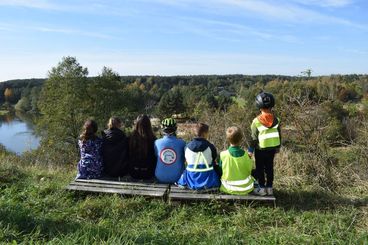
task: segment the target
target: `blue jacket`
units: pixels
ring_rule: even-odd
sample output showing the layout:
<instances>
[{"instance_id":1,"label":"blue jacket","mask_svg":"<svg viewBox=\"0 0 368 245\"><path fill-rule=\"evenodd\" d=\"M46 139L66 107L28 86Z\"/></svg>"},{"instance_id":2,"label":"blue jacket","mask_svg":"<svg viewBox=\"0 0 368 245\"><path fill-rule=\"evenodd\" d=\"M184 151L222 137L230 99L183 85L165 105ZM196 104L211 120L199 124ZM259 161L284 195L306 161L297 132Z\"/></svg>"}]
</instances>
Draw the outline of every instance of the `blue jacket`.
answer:
<instances>
[{"instance_id":1,"label":"blue jacket","mask_svg":"<svg viewBox=\"0 0 368 245\"><path fill-rule=\"evenodd\" d=\"M185 155L187 166L180 179L178 182L179 185L186 186L191 189L204 189L215 188L220 186L220 181L218 176L214 169L214 163L217 156L217 151L213 144L202 138L194 138L193 141L189 142L187 146L185 151Z\"/></svg>"},{"instance_id":2,"label":"blue jacket","mask_svg":"<svg viewBox=\"0 0 368 245\"><path fill-rule=\"evenodd\" d=\"M173 183L177 182L181 175L184 169L184 165L185 159L184 155L185 141L181 139L179 139L174 136L167 135L162 138L155 141L154 147L155 149L155 153L157 157L157 163L155 172L155 176L158 181L162 183Z\"/></svg>"}]
</instances>

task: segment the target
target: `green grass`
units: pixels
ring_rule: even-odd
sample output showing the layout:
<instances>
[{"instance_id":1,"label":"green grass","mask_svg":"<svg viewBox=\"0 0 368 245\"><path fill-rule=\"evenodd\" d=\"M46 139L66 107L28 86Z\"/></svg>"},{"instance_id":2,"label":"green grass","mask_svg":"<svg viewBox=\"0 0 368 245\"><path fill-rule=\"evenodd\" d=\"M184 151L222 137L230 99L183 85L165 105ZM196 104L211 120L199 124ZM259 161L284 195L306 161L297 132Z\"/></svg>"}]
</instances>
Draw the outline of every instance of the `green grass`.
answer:
<instances>
[{"instance_id":1,"label":"green grass","mask_svg":"<svg viewBox=\"0 0 368 245\"><path fill-rule=\"evenodd\" d=\"M30 166L11 155L0 155L0 241L6 243L14 243L87 244L126 244L141 243L164 244L296 244L368 244L368 218L367 195L359 192L354 196L345 196L323 191L316 191L314 186L303 186L303 188L287 188L275 192L278 199L276 208L266 205L251 203L226 203L222 202L176 203L167 204L163 201L139 197L123 199L120 195L92 194L65 191L65 187L75 174L74 169L65 167Z\"/></svg>"}]
</instances>

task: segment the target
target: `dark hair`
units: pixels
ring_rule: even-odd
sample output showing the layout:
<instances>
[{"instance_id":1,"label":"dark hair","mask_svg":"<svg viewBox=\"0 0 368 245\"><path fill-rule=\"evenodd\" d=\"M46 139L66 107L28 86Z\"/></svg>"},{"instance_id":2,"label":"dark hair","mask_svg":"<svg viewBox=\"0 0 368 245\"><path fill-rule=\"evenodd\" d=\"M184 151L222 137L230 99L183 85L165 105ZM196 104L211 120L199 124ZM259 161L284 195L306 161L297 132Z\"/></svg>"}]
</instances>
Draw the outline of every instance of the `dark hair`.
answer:
<instances>
[{"instance_id":1,"label":"dark hair","mask_svg":"<svg viewBox=\"0 0 368 245\"><path fill-rule=\"evenodd\" d=\"M156 138L154 134L152 129L150 120L148 116L146 115L141 115L136 118L135 126L129 141L129 155L134 158L142 158L146 157L148 153L148 148L153 147L153 143Z\"/></svg>"},{"instance_id":2,"label":"dark hair","mask_svg":"<svg viewBox=\"0 0 368 245\"><path fill-rule=\"evenodd\" d=\"M209 131L209 126L207 124L201 123L197 123L194 129L195 136L200 137L201 137L206 133Z\"/></svg>"},{"instance_id":3,"label":"dark hair","mask_svg":"<svg viewBox=\"0 0 368 245\"><path fill-rule=\"evenodd\" d=\"M232 126L232 127L227 128L226 133L226 137L229 142L234 145L239 145L241 143L243 136L242 132L240 128L236 126Z\"/></svg>"},{"instance_id":4,"label":"dark hair","mask_svg":"<svg viewBox=\"0 0 368 245\"><path fill-rule=\"evenodd\" d=\"M95 121L91 120L87 120L84 124L83 126L83 130L81 136L80 134L80 139L84 142L91 139L93 140L96 139L96 135L95 135L98 129L97 123Z\"/></svg>"}]
</instances>

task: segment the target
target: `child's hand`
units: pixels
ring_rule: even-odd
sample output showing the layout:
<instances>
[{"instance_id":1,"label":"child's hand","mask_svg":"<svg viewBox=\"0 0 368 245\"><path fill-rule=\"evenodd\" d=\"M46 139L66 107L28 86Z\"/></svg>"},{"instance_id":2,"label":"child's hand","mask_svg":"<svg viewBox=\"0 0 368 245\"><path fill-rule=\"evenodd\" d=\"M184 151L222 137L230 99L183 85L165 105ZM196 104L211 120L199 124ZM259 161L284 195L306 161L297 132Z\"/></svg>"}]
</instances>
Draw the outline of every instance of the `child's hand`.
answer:
<instances>
[{"instance_id":1,"label":"child's hand","mask_svg":"<svg viewBox=\"0 0 368 245\"><path fill-rule=\"evenodd\" d=\"M253 158L254 152L254 148L250 147L248 147L247 153L250 158Z\"/></svg>"},{"instance_id":2,"label":"child's hand","mask_svg":"<svg viewBox=\"0 0 368 245\"><path fill-rule=\"evenodd\" d=\"M248 151L247 153L250 158L253 158L253 153Z\"/></svg>"}]
</instances>

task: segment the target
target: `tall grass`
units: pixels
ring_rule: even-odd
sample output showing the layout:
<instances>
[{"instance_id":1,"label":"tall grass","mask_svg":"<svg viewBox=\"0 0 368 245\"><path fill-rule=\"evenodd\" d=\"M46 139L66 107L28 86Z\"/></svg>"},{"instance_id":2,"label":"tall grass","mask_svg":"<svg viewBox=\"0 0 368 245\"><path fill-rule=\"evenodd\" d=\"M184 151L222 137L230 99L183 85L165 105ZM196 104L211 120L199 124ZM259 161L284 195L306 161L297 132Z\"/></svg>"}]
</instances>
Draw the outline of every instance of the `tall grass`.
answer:
<instances>
[{"instance_id":1,"label":"tall grass","mask_svg":"<svg viewBox=\"0 0 368 245\"><path fill-rule=\"evenodd\" d=\"M292 131L283 134L285 143L275 160L275 194L277 198L277 208L257 203L224 202L218 201L183 203L178 202L168 203L161 200L103 194L92 194L65 191L65 187L75 176L75 167L77 159L73 149L56 147L45 142L38 150L18 156L0 148L0 242L5 243L97 244L134 244L138 243L161 244L315 244L368 244L368 174L367 170L368 122L363 120L358 124L356 137L348 145L336 147L331 145L321 132L303 132L311 135L308 139L302 139ZM239 108L232 106L225 112L203 111L200 121L210 124L210 139L220 151L227 148L225 137L225 129L233 124L240 126L249 138L249 126L254 114L241 113ZM306 115L303 120L319 120L311 115ZM292 128L302 131L295 122ZM310 125L315 125L319 121L310 121ZM248 146L245 140L243 146Z\"/></svg>"},{"instance_id":2,"label":"tall grass","mask_svg":"<svg viewBox=\"0 0 368 245\"><path fill-rule=\"evenodd\" d=\"M256 203L221 202L217 201L185 203L175 202L166 204L163 200L148 199L140 197L124 197L119 195L93 194L66 191L65 187L75 176L74 166L47 166L31 159L42 159L40 151L20 156L3 152L0 155L0 241L4 243L97 244L134 244L138 243L161 244L290 244L302 243L323 244L368 244L368 233L367 180L362 178L360 187L338 186L338 192L319 184L317 175L306 178L309 170L308 164L318 164L317 162L307 163L303 155L285 146L276 159L276 184L277 208Z\"/></svg>"}]
</instances>

